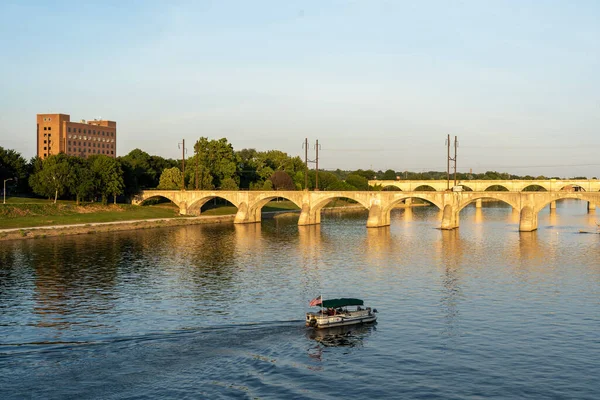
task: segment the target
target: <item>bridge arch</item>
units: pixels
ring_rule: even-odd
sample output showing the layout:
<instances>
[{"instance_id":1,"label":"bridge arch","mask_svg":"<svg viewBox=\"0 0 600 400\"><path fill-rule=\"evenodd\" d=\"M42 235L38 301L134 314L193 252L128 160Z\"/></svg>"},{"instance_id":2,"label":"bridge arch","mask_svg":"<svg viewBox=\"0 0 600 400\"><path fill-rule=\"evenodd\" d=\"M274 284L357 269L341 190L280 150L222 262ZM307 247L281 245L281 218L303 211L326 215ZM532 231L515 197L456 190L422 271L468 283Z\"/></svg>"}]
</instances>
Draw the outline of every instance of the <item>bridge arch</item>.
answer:
<instances>
[{"instance_id":1,"label":"bridge arch","mask_svg":"<svg viewBox=\"0 0 600 400\"><path fill-rule=\"evenodd\" d=\"M382 187L382 191L402 191L402 189L397 185L387 185Z\"/></svg>"},{"instance_id":2,"label":"bridge arch","mask_svg":"<svg viewBox=\"0 0 600 400\"><path fill-rule=\"evenodd\" d=\"M193 215L200 215L202 206L203 206L211 200L216 198L225 200L237 208L239 208L239 204L236 204L229 196L223 195L218 195L208 195L197 199L191 202L187 207L187 213Z\"/></svg>"},{"instance_id":3,"label":"bridge arch","mask_svg":"<svg viewBox=\"0 0 600 400\"><path fill-rule=\"evenodd\" d=\"M422 200L432 204L438 208L438 209L443 210L443 203L438 200L432 196L428 196L425 194L422 195L418 194L403 195L399 194L392 199L389 203L387 207L383 209L383 212L389 213L396 205L408 199L414 199L414 198Z\"/></svg>"},{"instance_id":4,"label":"bridge arch","mask_svg":"<svg viewBox=\"0 0 600 400\"><path fill-rule=\"evenodd\" d=\"M433 186L425 184L422 184L415 188L414 191L419 192L433 192L437 191Z\"/></svg>"},{"instance_id":5,"label":"bridge arch","mask_svg":"<svg viewBox=\"0 0 600 400\"><path fill-rule=\"evenodd\" d=\"M493 184L491 185L487 185L489 186L485 187L484 191L500 191L504 192L505 191L509 191L509 190L505 185L499 184ZM496 190L493 190L494 189ZM501 190L498 190L499 189Z\"/></svg>"},{"instance_id":6,"label":"bridge arch","mask_svg":"<svg viewBox=\"0 0 600 400\"><path fill-rule=\"evenodd\" d=\"M175 199L167 194L152 194L154 195L147 196L142 199L138 200L137 204L139 205L143 205L149 201L151 200L160 199L165 199L177 205L178 205Z\"/></svg>"},{"instance_id":7,"label":"bridge arch","mask_svg":"<svg viewBox=\"0 0 600 400\"><path fill-rule=\"evenodd\" d=\"M501 197L487 195L482 193L481 195L477 195L464 200L459 204L458 209L459 213L466 207L472 203L476 202L478 200L491 199L489 200L499 201L509 205L514 209L519 209L520 205L508 197L500 196Z\"/></svg>"},{"instance_id":8,"label":"bridge arch","mask_svg":"<svg viewBox=\"0 0 600 400\"><path fill-rule=\"evenodd\" d=\"M551 198L546 199L537 203L533 209L534 213L538 213L554 201L558 201L568 199L574 199L583 201L591 203L596 205L600 205L600 202L598 201L598 197L592 196L587 196L587 195L575 192L564 192L558 196L554 196Z\"/></svg>"},{"instance_id":9,"label":"bridge arch","mask_svg":"<svg viewBox=\"0 0 600 400\"><path fill-rule=\"evenodd\" d=\"M564 192L586 192L585 188L582 186L575 184L569 184L571 185L566 185L561 187L559 190L559 191Z\"/></svg>"},{"instance_id":10,"label":"bridge arch","mask_svg":"<svg viewBox=\"0 0 600 400\"><path fill-rule=\"evenodd\" d=\"M525 192L538 192L540 191L547 192L548 190L544 185L534 184L530 184L520 189L520 191Z\"/></svg>"},{"instance_id":11,"label":"bridge arch","mask_svg":"<svg viewBox=\"0 0 600 400\"><path fill-rule=\"evenodd\" d=\"M321 209L333 200L340 199L349 199L355 201L371 213L374 209L378 209L379 205L375 203L372 205L369 198L363 194L356 194L352 192L341 192L333 193L321 192L316 200L313 204L303 203L299 221L299 225L319 224L321 220ZM367 221L367 226L369 226L369 221Z\"/></svg>"}]
</instances>

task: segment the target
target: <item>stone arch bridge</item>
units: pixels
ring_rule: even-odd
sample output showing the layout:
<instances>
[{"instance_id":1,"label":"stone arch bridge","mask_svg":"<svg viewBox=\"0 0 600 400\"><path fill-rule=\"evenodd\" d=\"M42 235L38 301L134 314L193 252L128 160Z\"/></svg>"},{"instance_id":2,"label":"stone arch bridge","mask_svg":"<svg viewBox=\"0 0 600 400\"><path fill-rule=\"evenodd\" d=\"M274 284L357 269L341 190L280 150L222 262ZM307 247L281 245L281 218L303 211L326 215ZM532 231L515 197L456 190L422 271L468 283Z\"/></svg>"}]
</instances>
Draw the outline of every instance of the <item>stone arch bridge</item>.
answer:
<instances>
[{"instance_id":1,"label":"stone arch bridge","mask_svg":"<svg viewBox=\"0 0 600 400\"><path fill-rule=\"evenodd\" d=\"M571 188L589 192L600 191L600 180L595 179L587 180L581 180L577 179L567 180L550 179L546 180L461 180L457 181L457 185L461 185L474 191L485 191L489 188L495 186L502 186L508 191L520 192L529 187L534 186L539 186L550 192L561 191ZM368 185L373 186L378 185L384 187L392 187L397 188L403 191L414 191L419 188L425 187L429 187L437 191L443 191L448 189L448 180L370 180ZM453 180L450 180L450 187L453 187Z\"/></svg>"},{"instance_id":2,"label":"stone arch bridge","mask_svg":"<svg viewBox=\"0 0 600 400\"><path fill-rule=\"evenodd\" d=\"M586 201L595 208L600 202L600 193L564 191L548 192L453 192L449 191L435 192L395 191L192 191L167 190L147 190L142 192L133 199L132 204L140 205L147 200L162 197L170 200L179 206L181 215L199 215L202 205L215 198L225 199L238 208L234 223L257 223L261 221L261 208L275 198L284 198L296 204L301 210L298 225L319 224L321 219L321 209L334 199L345 198L353 200L369 211L367 227L382 227L390 225L390 212L397 205L415 198L424 200L442 209L440 229L454 229L459 227L459 214L462 209L473 202L479 202L483 199L490 199L504 202L520 213L520 231L532 231L538 228L538 213L549 204L561 199L577 199Z\"/></svg>"}]
</instances>

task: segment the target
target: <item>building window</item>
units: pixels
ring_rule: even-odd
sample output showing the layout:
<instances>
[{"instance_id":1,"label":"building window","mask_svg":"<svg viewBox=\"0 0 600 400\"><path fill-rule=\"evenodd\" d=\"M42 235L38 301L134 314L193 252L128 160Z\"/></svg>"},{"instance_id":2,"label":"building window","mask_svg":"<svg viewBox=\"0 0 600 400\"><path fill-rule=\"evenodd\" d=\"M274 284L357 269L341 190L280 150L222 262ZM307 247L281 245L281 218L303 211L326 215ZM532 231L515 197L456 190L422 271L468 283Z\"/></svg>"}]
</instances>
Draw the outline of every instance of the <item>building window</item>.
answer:
<instances>
[{"instance_id":1,"label":"building window","mask_svg":"<svg viewBox=\"0 0 600 400\"><path fill-rule=\"evenodd\" d=\"M81 133L81 128L79 128L78 131L78 133Z\"/></svg>"},{"instance_id":2,"label":"building window","mask_svg":"<svg viewBox=\"0 0 600 400\"><path fill-rule=\"evenodd\" d=\"M110 153L114 155L114 151L110 151L112 152Z\"/></svg>"},{"instance_id":3,"label":"building window","mask_svg":"<svg viewBox=\"0 0 600 400\"><path fill-rule=\"evenodd\" d=\"M42 155L45 157L48 155L45 153Z\"/></svg>"},{"instance_id":4,"label":"building window","mask_svg":"<svg viewBox=\"0 0 600 400\"><path fill-rule=\"evenodd\" d=\"M68 132L71 132L71 128L69 126L68 128Z\"/></svg>"},{"instance_id":5,"label":"building window","mask_svg":"<svg viewBox=\"0 0 600 400\"><path fill-rule=\"evenodd\" d=\"M52 130L51 129L51 127L48 127L48 131Z\"/></svg>"},{"instance_id":6,"label":"building window","mask_svg":"<svg viewBox=\"0 0 600 400\"><path fill-rule=\"evenodd\" d=\"M45 150L47 150L47 147L42 148Z\"/></svg>"}]
</instances>

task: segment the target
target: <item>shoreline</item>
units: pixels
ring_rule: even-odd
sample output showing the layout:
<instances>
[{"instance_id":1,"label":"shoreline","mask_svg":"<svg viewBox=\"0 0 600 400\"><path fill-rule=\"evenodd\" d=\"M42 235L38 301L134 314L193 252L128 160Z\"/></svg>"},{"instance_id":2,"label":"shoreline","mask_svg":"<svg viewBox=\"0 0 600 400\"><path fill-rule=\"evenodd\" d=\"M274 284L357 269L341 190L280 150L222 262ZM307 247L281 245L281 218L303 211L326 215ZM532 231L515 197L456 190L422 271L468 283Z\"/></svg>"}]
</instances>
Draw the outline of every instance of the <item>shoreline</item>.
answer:
<instances>
[{"instance_id":1,"label":"shoreline","mask_svg":"<svg viewBox=\"0 0 600 400\"><path fill-rule=\"evenodd\" d=\"M51 237L116 232L131 230L150 229L180 226L190 225L232 223L235 218L235 214L227 215L161 218L134 220L61 225L0 229L0 242L4 241L30 239L38 239ZM341 207L323 208L322 212L328 213L337 212L347 212L365 210L363 206L350 206L348 207ZM301 210L284 210L280 211L264 212L263 216L267 218L273 218L290 214L298 214ZM422 206L426 205L414 204L409 207ZM401 205L396 208L408 208L405 206Z\"/></svg>"}]
</instances>

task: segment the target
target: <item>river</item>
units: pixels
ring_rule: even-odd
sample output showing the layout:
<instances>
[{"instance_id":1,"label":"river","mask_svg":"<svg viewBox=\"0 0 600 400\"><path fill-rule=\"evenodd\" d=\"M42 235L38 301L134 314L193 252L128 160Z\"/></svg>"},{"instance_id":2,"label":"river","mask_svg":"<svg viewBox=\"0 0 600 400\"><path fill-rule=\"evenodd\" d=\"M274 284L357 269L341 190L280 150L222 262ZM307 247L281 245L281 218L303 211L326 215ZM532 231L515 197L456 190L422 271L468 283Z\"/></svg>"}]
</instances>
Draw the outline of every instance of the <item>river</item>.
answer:
<instances>
[{"instance_id":1,"label":"river","mask_svg":"<svg viewBox=\"0 0 600 400\"><path fill-rule=\"evenodd\" d=\"M251 225L215 224L5 242L0 243L0 386L3 399L24 398L65 399L99 398L314 399L414 398L441 399L519 398L546 399L597 399L600 392L600 235L579 233L580 228L595 231L598 215L587 213L584 201L559 201L556 212L545 209L540 213L538 232L518 233L518 214L498 203L484 203L484 208L469 207L462 211L459 230L440 231L438 210L433 207L393 210L389 228L366 229L366 212L324 215L320 226L297 227L297 216L275 218ZM359 297L379 311L376 325L317 334L303 326L309 300L322 293L326 297Z\"/></svg>"}]
</instances>

